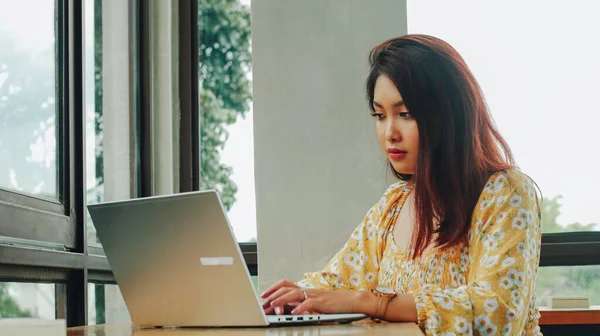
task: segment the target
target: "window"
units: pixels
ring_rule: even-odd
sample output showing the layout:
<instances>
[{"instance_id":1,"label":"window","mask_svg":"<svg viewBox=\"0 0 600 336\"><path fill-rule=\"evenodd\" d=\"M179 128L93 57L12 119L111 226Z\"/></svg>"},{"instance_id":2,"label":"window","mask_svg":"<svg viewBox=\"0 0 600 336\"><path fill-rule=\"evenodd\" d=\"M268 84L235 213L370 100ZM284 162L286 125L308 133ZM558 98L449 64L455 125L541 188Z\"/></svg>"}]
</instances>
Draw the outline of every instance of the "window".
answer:
<instances>
[{"instance_id":1,"label":"window","mask_svg":"<svg viewBox=\"0 0 600 336\"><path fill-rule=\"evenodd\" d=\"M7 318L30 317L50 320L55 319L56 311L55 284L30 283L0 282L0 318Z\"/></svg>"},{"instance_id":2,"label":"window","mask_svg":"<svg viewBox=\"0 0 600 336\"><path fill-rule=\"evenodd\" d=\"M70 159L71 124L67 123L69 103L65 93L72 88L66 85L65 76L69 68L63 57L67 44L61 37L65 32L63 7L52 1L32 0L23 1L16 4L3 0L0 4L5 8L0 15L0 38L4 46L0 52L0 202L0 210L5 221L13 224L0 226L0 241L27 245L34 241L43 242L50 248L74 249L77 243L73 232L74 218L68 205L72 202L71 181ZM35 13L31 13L31 7L38 9ZM29 23L36 22L36 26Z\"/></svg>"},{"instance_id":3,"label":"window","mask_svg":"<svg viewBox=\"0 0 600 336\"><path fill-rule=\"evenodd\" d=\"M600 89L600 43L597 37L600 25L594 14L600 11L600 4L593 1L584 1L565 3L540 1L490 3L477 1L455 2L410 0L408 4L408 33L424 33L437 36L449 42L461 53L479 81L500 131L511 146L520 168L537 182L544 196L542 207L542 228L543 232L541 266L538 277L537 290L541 305L545 305L547 296L576 295L588 296L592 304L600 304L598 277L600 273L598 254L600 242L600 214L596 209L596 191L600 186L600 159L588 150L598 144L596 137L596 121L599 110L594 94Z\"/></svg>"},{"instance_id":4,"label":"window","mask_svg":"<svg viewBox=\"0 0 600 336\"><path fill-rule=\"evenodd\" d=\"M88 286L89 299L88 300L88 315L89 313L88 321L89 325L113 323L125 323L132 322L118 286L114 285L94 284L90 283Z\"/></svg>"},{"instance_id":5,"label":"window","mask_svg":"<svg viewBox=\"0 0 600 336\"><path fill-rule=\"evenodd\" d=\"M250 0L219 2L201 0L198 7L200 44L199 45L200 106L201 178L201 189L216 189L220 194L237 239L243 242L256 241L256 216L254 186L254 159L251 81L251 51Z\"/></svg>"},{"instance_id":6,"label":"window","mask_svg":"<svg viewBox=\"0 0 600 336\"><path fill-rule=\"evenodd\" d=\"M448 41L461 53L479 81L498 127L510 145L521 168L537 182L545 197L543 231L547 233L570 231L599 231L600 214L596 209L595 191L600 187L600 158L589 153L588 148L597 144L596 131L597 114L600 110L594 96L600 88L600 62L600 43L597 38L600 25L594 14L600 11L600 4L593 1L581 1L565 5L557 2L535 1L520 2L511 1L494 4L472 1L453 3L432 0L420 1L408 1L408 15L409 33L428 33Z\"/></svg>"},{"instance_id":7,"label":"window","mask_svg":"<svg viewBox=\"0 0 600 336\"><path fill-rule=\"evenodd\" d=\"M182 0L175 3L86 0L24 1L17 3L0 0L0 39L5 47L0 52L0 230L0 316L33 316L43 318L66 318L68 327L95 323L128 322L130 318L86 209L86 204L200 189L200 147L198 95L198 2L191 0ZM239 46L239 58L220 68L213 62L212 67L221 71L211 93L217 106L209 116L219 119L211 124L216 132L224 132L223 124L232 124L238 115L250 109L249 9L233 3L227 15L240 15L239 29L226 36L234 39L229 47L232 52ZM256 274L256 244L241 244L252 274ZM221 163L222 140L209 155L217 154L213 162ZM245 84L228 92L223 85L233 82ZM156 86L155 76L170 79ZM209 174L217 185L226 181ZM224 7L214 6L218 15ZM173 48L166 53L159 46ZM226 52L221 60L227 60L230 54ZM231 202L233 193L225 194Z\"/></svg>"},{"instance_id":8,"label":"window","mask_svg":"<svg viewBox=\"0 0 600 336\"><path fill-rule=\"evenodd\" d=\"M590 301L590 305L600 305L600 280L598 276L600 273L600 265L590 265L588 266L565 266L543 267L539 270L537 285L537 295L539 300L540 306L547 306L547 297L554 296L587 296Z\"/></svg>"},{"instance_id":9,"label":"window","mask_svg":"<svg viewBox=\"0 0 600 336\"><path fill-rule=\"evenodd\" d=\"M8 315L48 318L66 318L68 326L86 325L87 281L114 282L108 263L100 247L87 253L85 231L85 201L86 197L84 131L86 108L82 67L85 63L84 29L84 4L75 0L39 1L30 0L17 3L3 1L0 21L0 38L5 46L11 46L0 51L0 102L0 126L2 130L0 134L0 214L0 271L1 291L0 310L6 309ZM86 7L92 10L100 8L102 2L89 0ZM10 170L7 179L1 171ZM21 182L19 175L27 177ZM4 139L9 134L13 139ZM128 156L127 161L135 161Z\"/></svg>"},{"instance_id":10,"label":"window","mask_svg":"<svg viewBox=\"0 0 600 336\"><path fill-rule=\"evenodd\" d=\"M123 18L116 12L124 10L117 6L97 0L85 0L85 95L86 99L85 114L86 160L86 190L87 204L128 199L141 196L135 187L140 175L138 160L140 156L136 121L140 113L135 92L139 86L139 79L133 75L134 68L139 66L140 61L132 57L138 47L128 47L131 43L129 35L119 33L128 28L126 23L103 25L104 16ZM87 210L87 242L95 252L101 245L96 235L96 229Z\"/></svg>"},{"instance_id":11,"label":"window","mask_svg":"<svg viewBox=\"0 0 600 336\"><path fill-rule=\"evenodd\" d=\"M36 0L28 0L16 2L5 0L0 0L0 40L2 47L0 51L0 188L5 188L20 192L54 199L58 198L58 183L56 130L57 126L56 101L55 22L54 1Z\"/></svg>"}]
</instances>

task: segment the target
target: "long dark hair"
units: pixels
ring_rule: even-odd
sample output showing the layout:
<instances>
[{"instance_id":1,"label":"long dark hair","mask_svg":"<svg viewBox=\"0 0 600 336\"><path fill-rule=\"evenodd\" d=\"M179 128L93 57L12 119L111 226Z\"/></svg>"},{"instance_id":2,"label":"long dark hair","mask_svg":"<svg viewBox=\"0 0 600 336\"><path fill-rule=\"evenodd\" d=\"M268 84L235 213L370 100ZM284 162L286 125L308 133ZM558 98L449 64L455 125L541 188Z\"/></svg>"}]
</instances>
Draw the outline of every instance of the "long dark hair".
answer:
<instances>
[{"instance_id":1,"label":"long dark hair","mask_svg":"<svg viewBox=\"0 0 600 336\"><path fill-rule=\"evenodd\" d=\"M371 68L366 87L369 106L373 110L374 89L377 78L382 75L387 76L400 92L407 108L415 118L419 132L419 151L417 167L414 175L415 181L415 207L417 224L411 242L412 258L420 256L436 235L435 246L452 246L462 241L467 236L473 211L485 184L491 175L497 172L515 167L511 150L496 128L479 85L463 59L451 45L435 37L424 35L406 35L383 42L374 48L369 55ZM391 167L397 178L405 177ZM434 220L440 223L438 228L434 228Z\"/></svg>"}]
</instances>

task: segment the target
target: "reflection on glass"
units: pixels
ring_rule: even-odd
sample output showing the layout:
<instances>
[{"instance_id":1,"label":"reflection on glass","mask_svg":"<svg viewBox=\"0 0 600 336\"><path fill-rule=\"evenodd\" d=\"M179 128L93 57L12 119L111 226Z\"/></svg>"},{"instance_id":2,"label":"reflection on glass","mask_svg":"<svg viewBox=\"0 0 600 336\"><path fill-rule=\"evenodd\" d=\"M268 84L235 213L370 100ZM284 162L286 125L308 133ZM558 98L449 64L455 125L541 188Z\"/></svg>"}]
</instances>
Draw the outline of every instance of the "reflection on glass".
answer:
<instances>
[{"instance_id":1,"label":"reflection on glass","mask_svg":"<svg viewBox=\"0 0 600 336\"><path fill-rule=\"evenodd\" d=\"M7 318L30 317L46 319L55 319L56 312L55 303L55 284L25 283L16 283L0 282L0 318Z\"/></svg>"},{"instance_id":2,"label":"reflection on glass","mask_svg":"<svg viewBox=\"0 0 600 336\"><path fill-rule=\"evenodd\" d=\"M85 38L86 42L85 53L86 84L85 88L86 100L86 147L87 200L90 205L104 200L104 171L103 148L102 95L102 19L101 12L102 2L98 0L86 0L85 7ZM87 221L88 227L88 245L99 245L95 228L88 213Z\"/></svg>"},{"instance_id":3,"label":"reflection on glass","mask_svg":"<svg viewBox=\"0 0 600 336\"><path fill-rule=\"evenodd\" d=\"M0 187L50 198L57 198L56 134L56 105L55 56L54 1L42 0L24 0L20 1L0 0L0 76Z\"/></svg>"},{"instance_id":4,"label":"reflection on glass","mask_svg":"<svg viewBox=\"0 0 600 336\"><path fill-rule=\"evenodd\" d=\"M539 302L541 306L546 306L548 296L588 296L591 305L600 305L600 265L594 265L590 266L568 266L546 267L540 267L537 279L537 294Z\"/></svg>"},{"instance_id":5,"label":"reflection on glass","mask_svg":"<svg viewBox=\"0 0 600 336\"><path fill-rule=\"evenodd\" d=\"M88 322L90 325L111 323L123 323L132 322L120 291L117 285L108 285L88 283Z\"/></svg>"}]
</instances>

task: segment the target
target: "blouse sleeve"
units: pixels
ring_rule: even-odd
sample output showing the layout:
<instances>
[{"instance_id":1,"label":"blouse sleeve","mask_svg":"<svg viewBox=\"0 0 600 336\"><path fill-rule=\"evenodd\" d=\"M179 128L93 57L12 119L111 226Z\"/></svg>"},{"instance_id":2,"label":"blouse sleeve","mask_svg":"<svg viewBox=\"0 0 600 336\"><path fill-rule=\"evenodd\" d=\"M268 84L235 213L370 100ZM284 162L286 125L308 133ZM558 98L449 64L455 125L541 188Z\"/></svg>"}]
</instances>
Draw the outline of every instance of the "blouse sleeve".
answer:
<instances>
[{"instance_id":1,"label":"blouse sleeve","mask_svg":"<svg viewBox=\"0 0 600 336\"><path fill-rule=\"evenodd\" d=\"M419 325L429 334L447 332L459 334L508 335L523 329L526 322L530 305L534 299L535 281L539 263L541 236L539 200L533 184L524 174L510 172L498 174L486 184L474 211L468 244L470 263L467 279L467 285L456 288L443 288L433 285L424 286L419 292L413 293L417 307Z\"/></svg>"},{"instance_id":2,"label":"blouse sleeve","mask_svg":"<svg viewBox=\"0 0 600 336\"><path fill-rule=\"evenodd\" d=\"M375 286L377 282L377 277L381 255L381 249L385 228L382 224L382 214L386 213L389 205L388 196L394 188L393 184L386 192L378 203L371 207L364 219L353 232L351 236L342 248L335 255L321 271L306 273L303 279L297 283L300 287L324 289L367 290Z\"/></svg>"}]
</instances>

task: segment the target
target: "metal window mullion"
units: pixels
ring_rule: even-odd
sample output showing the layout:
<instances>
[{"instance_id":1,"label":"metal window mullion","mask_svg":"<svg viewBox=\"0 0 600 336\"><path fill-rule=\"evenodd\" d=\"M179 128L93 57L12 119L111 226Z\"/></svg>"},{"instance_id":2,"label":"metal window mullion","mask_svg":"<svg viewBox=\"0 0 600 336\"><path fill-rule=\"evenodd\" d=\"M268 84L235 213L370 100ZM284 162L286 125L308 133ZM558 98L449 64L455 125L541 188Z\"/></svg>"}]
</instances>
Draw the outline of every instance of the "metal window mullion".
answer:
<instances>
[{"instance_id":1,"label":"metal window mullion","mask_svg":"<svg viewBox=\"0 0 600 336\"><path fill-rule=\"evenodd\" d=\"M200 154L199 143L199 121L198 98L198 10L197 1L191 0L179 0L178 20L179 28L179 60L178 64L179 78L180 126L179 135L179 165L180 173L179 192L185 192L199 190L199 158Z\"/></svg>"},{"instance_id":2,"label":"metal window mullion","mask_svg":"<svg viewBox=\"0 0 600 336\"><path fill-rule=\"evenodd\" d=\"M30 195L26 194L13 190L7 189L0 187L0 202L11 204L19 204L28 207L38 209L42 211L49 212L57 214L64 214L65 212L64 207L59 200L51 199L47 199L34 195Z\"/></svg>"},{"instance_id":3,"label":"metal window mullion","mask_svg":"<svg viewBox=\"0 0 600 336\"><path fill-rule=\"evenodd\" d=\"M600 265L600 242L595 241L593 242L562 242L542 243L540 261L540 266L572 266L595 265Z\"/></svg>"},{"instance_id":4,"label":"metal window mullion","mask_svg":"<svg viewBox=\"0 0 600 336\"><path fill-rule=\"evenodd\" d=\"M134 46L134 58L137 65L136 77L135 75L137 107L135 111L136 150L138 154L137 161L137 174L136 178L137 184L136 193L135 197L145 197L154 195L152 184L153 169L152 164L152 117L151 110L152 104L151 83L152 79L151 72L150 8L150 4L146 1L140 0L132 0L132 10L135 33Z\"/></svg>"},{"instance_id":5,"label":"metal window mullion","mask_svg":"<svg viewBox=\"0 0 600 336\"><path fill-rule=\"evenodd\" d=\"M47 283L64 283L67 281L69 270L58 268L42 267L19 265L0 265L0 281L15 282Z\"/></svg>"},{"instance_id":6,"label":"metal window mullion","mask_svg":"<svg viewBox=\"0 0 600 336\"><path fill-rule=\"evenodd\" d=\"M65 167L68 171L68 188L64 189L68 193L65 198L70 219L75 228L75 246L72 251L86 256L87 250L87 233L85 218L86 195L85 190L85 112L84 79L85 73L84 50L84 6L82 1L76 0L60 0L60 5L63 12L62 37L66 43L64 58L64 70L62 75L64 79L63 111L65 120L68 124L63 136L67 138L68 152L65 162ZM83 268L79 269L73 269L68 273L66 293L66 311L67 327L87 325L87 266L84 258Z\"/></svg>"}]
</instances>

